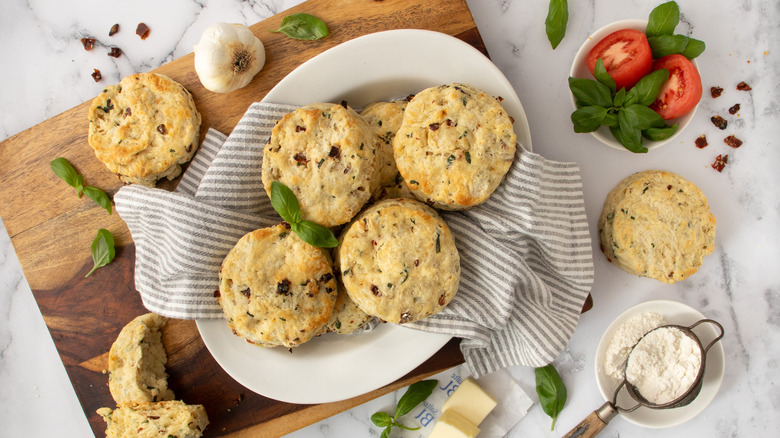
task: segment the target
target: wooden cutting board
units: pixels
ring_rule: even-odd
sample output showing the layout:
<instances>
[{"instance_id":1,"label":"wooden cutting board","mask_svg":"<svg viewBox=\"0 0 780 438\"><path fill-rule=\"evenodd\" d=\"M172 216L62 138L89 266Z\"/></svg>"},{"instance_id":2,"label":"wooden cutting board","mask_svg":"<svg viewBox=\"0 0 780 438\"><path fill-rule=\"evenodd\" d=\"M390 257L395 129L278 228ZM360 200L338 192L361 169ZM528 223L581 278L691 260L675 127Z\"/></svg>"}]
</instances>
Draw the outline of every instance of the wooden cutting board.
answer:
<instances>
[{"instance_id":1,"label":"wooden cutting board","mask_svg":"<svg viewBox=\"0 0 780 438\"><path fill-rule=\"evenodd\" d=\"M111 215L87 198L78 199L73 190L51 172L49 162L59 156L67 158L85 178L85 185L98 186L112 196L123 184L96 159L87 141L88 101L0 143L0 213L13 243L30 286L84 410L97 437L104 435L105 425L94 410L115 405L107 388L107 352L122 327L136 316L146 312L134 287L135 248L127 227L116 213ZM282 78L306 60L345 41L376 31L403 28L430 29L453 35L487 53L465 0L311 0L250 27L265 43L267 58L265 67L246 88L227 94L216 94L203 89L194 70L190 54L154 70L173 78L190 90L203 117L202 134L210 127L229 134L251 102L258 101ZM305 426L463 362L457 339L450 342L428 361L392 385L350 400L318 405L293 405L265 398L244 388L222 370L205 347L193 321L171 320L162 333L168 357L169 385L181 400L205 405L210 421L206 436L279 436ZM324 19L332 34L320 41L297 41L267 30L278 28L283 16L304 11ZM112 231L118 246L115 261L84 279L91 266L90 245L99 227ZM177 181L159 186L172 189Z\"/></svg>"}]
</instances>

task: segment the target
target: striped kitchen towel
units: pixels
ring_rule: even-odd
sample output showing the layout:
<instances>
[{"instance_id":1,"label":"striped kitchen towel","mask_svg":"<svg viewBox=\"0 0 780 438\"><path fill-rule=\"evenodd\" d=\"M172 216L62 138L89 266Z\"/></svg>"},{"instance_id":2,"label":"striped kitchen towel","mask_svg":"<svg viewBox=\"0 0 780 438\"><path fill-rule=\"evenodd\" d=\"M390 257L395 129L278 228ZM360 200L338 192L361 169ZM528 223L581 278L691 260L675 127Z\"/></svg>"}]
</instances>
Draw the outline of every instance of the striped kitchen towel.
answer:
<instances>
[{"instance_id":1,"label":"striped kitchen towel","mask_svg":"<svg viewBox=\"0 0 780 438\"><path fill-rule=\"evenodd\" d=\"M541 366L551 362L564 348L574 331L594 278L591 245L579 171L577 164L554 162L518 147L517 156L504 181L486 202L463 212L440 212L454 233L461 260L461 279L458 294L441 313L407 326L422 330L462 337L461 350L476 377L510 365ZM223 258L244 233L281 222L272 207L261 182L262 151L275 122L295 106L257 103L251 106L228 138L212 129L174 192L135 185L122 187L115 195L116 209L129 228L136 246L135 284L147 309L165 316L184 319L223 318L221 309L213 295L218 286L218 272Z\"/></svg>"}]
</instances>

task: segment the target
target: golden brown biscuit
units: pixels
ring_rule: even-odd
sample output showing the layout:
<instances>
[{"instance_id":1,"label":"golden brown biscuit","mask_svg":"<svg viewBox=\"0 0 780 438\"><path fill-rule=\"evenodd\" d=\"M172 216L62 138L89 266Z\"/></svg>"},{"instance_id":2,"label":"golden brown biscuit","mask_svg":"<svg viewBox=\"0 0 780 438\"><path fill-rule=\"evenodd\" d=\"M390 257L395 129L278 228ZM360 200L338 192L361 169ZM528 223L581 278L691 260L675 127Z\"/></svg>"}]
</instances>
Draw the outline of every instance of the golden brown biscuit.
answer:
<instances>
[{"instance_id":1,"label":"golden brown biscuit","mask_svg":"<svg viewBox=\"0 0 780 438\"><path fill-rule=\"evenodd\" d=\"M470 86L462 84L450 84L426 89L415 95L406 107L402 125L396 135L393 145L396 165L406 183L419 200L440 209L459 210L474 206L488 199L510 168L516 152L516 138L510 117L503 108L498 99Z\"/></svg>"},{"instance_id":2,"label":"golden brown biscuit","mask_svg":"<svg viewBox=\"0 0 780 438\"><path fill-rule=\"evenodd\" d=\"M336 252L336 266L340 270L344 286L352 299L362 310L387 322L402 323L417 321L441 311L457 293L460 275L460 264L458 252L451 231L435 210L416 200L408 199L388 199L374 204L359 215L346 229L341 237L341 242Z\"/></svg>"},{"instance_id":3,"label":"golden brown biscuit","mask_svg":"<svg viewBox=\"0 0 780 438\"><path fill-rule=\"evenodd\" d=\"M164 402L131 404L114 409L106 408L101 408L96 411L107 424L106 438L157 438L166 437L189 438L200 438L209 423L205 408L201 405L188 405L180 401L162 401Z\"/></svg>"},{"instance_id":4,"label":"golden brown biscuit","mask_svg":"<svg viewBox=\"0 0 780 438\"><path fill-rule=\"evenodd\" d=\"M364 118L379 139L377 148L379 175L379 186L390 186L395 185L396 175L398 174L393 153L393 141L398 130L402 123L405 108L408 102L404 101L380 102L376 102L369 105L361 111L360 116Z\"/></svg>"},{"instance_id":5,"label":"golden brown biscuit","mask_svg":"<svg viewBox=\"0 0 780 438\"><path fill-rule=\"evenodd\" d=\"M351 109L342 105L319 103L300 108L284 116L273 128L269 144L263 149L262 180L269 198L272 181L278 181L289 187L297 197L300 204L302 218L329 227L344 224L357 214L379 185L376 149L377 138L363 119Z\"/></svg>"},{"instance_id":6,"label":"golden brown biscuit","mask_svg":"<svg viewBox=\"0 0 780 438\"><path fill-rule=\"evenodd\" d=\"M698 187L675 173L657 170L648 170L631 175L622 181L607 195L598 225L601 247L608 260L630 273L655 279L665 283L673 283L684 279L696 272L702 264L703 257L713 251L714 245L716 219L710 211L707 199Z\"/></svg>"},{"instance_id":7,"label":"golden brown biscuit","mask_svg":"<svg viewBox=\"0 0 780 438\"><path fill-rule=\"evenodd\" d=\"M323 249L314 247L304 242L293 232L283 225L254 230L243 236L225 258L220 271L219 301L229 325L235 334L251 343L266 347L284 346L294 347L307 341L319 333L330 318L336 298L336 283L332 271L330 257Z\"/></svg>"},{"instance_id":8,"label":"golden brown biscuit","mask_svg":"<svg viewBox=\"0 0 780 438\"><path fill-rule=\"evenodd\" d=\"M181 164L188 162L195 153L199 145L199 134L201 118L191 95L182 85L163 75L152 73L140 73L123 78L118 85L108 86L93 101L89 110L89 143L101 161L124 182L153 186L162 178L173 179L181 173Z\"/></svg>"}]
</instances>

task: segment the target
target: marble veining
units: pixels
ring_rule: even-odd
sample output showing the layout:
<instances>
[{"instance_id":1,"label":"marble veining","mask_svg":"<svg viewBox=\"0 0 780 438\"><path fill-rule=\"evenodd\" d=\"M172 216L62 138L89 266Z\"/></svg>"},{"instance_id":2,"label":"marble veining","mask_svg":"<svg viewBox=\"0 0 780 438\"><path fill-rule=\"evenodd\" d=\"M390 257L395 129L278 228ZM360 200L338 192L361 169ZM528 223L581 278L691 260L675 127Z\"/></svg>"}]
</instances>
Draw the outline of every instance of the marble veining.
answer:
<instances>
[{"instance_id":1,"label":"marble veining","mask_svg":"<svg viewBox=\"0 0 780 438\"><path fill-rule=\"evenodd\" d=\"M739 1L679 0L683 21L676 30L707 42L707 49L698 61L705 93L692 123L674 142L642 157L606 148L589 135L573 133L569 117L572 109L566 82L572 58L584 40L597 29L613 21L632 18L644 19L661 0L569 1L570 18L566 36L556 51L551 49L543 30L548 1L494 0L467 0L492 59L512 83L520 98L529 121L534 151L551 159L577 162L581 169L596 272L593 288L594 308L582 316L573 337L555 362L568 388L569 398L553 432L549 432L550 420L536 403L508 437L559 437L603 403L594 376L596 346L604 330L623 310L647 300L666 299L684 302L723 324L727 336L722 340L726 358L725 377L716 399L698 417L684 424L661 431L643 428L616 417L600 435L606 437L772 437L780 427L780 394L777 390L780 348L780 172L776 171L780 158L780 104L778 100L780 69L780 4L775 0L745 0ZM302 2L298 0L141 0L118 2L88 2L76 0L4 0L0 9L0 52L7 58L0 69L0 139L4 139L94 97L104 87L131 73L150 70L191 52L204 28L218 21L252 24ZM608 263L599 251L596 224L606 192L629 173L657 167L681 174L704 190L717 221L716 247L697 274L672 286L633 276ZM0 220L0 420L3 436L84 437L92 434L24 276L5 228ZM290 434L294 438L337 437L378 437L381 431L370 423L369 416L379 410L391 410L400 394L389 394ZM509 370L524 391L536 401L533 369L517 367ZM709 167L718 154L729 154L729 162L721 174ZM135 35L135 25L144 21L152 31L144 42ZM731 133L745 142L739 150L728 147L722 139ZM716 113L730 121L726 130L720 131L709 120ZM99 40L92 52L86 52L78 39L92 36ZM699 150L692 142L704 133L710 146ZM125 52L118 60L105 55L112 45ZM724 87L723 95L715 100L708 94L711 86ZM97 67L104 79L96 84L89 75ZM741 80L751 84L751 93L735 89ZM119 22L121 32L109 38L108 29ZM735 116L726 111L737 102L742 106Z\"/></svg>"}]
</instances>

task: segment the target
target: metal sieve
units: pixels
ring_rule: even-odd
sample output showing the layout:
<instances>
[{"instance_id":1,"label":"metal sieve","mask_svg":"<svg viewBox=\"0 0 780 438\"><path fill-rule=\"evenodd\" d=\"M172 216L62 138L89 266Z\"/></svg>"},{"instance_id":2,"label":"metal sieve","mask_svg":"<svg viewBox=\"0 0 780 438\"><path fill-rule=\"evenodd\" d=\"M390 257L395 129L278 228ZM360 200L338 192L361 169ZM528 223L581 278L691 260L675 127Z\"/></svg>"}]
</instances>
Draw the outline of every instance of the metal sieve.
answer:
<instances>
[{"instance_id":1,"label":"metal sieve","mask_svg":"<svg viewBox=\"0 0 780 438\"><path fill-rule=\"evenodd\" d=\"M689 388L681 395L672 401L661 404L653 403L645 399L640 393L638 389L628 382L624 372L624 378L616 389L611 401L606 402L593 412L570 431L562 438L586 438L595 436L620 412L632 412L642 406L653 409L668 409L682 407L691 403L698 395L702 388L707 354L711 347L724 336L724 330L721 324L711 319L702 319L689 326L683 326L671 324L658 327L645 333L632 348L627 357L626 366L633 351L643 338L653 331L663 328L676 328L695 342L701 353L701 364L696 378ZM703 323L709 323L714 325L720 330L720 334L705 347L702 345L701 341L692 330ZM629 408L617 406L618 395L624 387L629 395L637 404Z\"/></svg>"}]
</instances>

